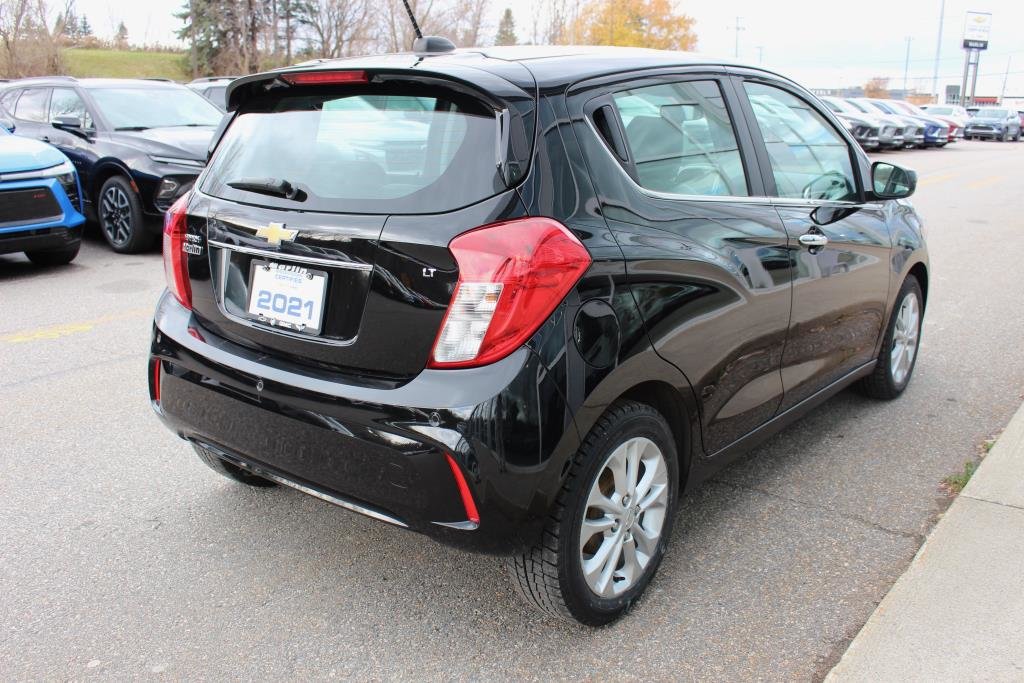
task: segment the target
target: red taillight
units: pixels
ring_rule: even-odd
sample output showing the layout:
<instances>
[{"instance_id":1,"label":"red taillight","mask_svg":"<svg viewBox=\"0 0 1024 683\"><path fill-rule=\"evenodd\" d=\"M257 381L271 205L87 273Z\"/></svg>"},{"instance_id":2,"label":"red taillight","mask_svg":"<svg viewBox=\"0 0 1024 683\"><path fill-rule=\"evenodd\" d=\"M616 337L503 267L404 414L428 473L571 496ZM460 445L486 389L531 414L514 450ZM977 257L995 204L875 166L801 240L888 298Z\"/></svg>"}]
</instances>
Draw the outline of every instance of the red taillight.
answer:
<instances>
[{"instance_id":1,"label":"red taillight","mask_svg":"<svg viewBox=\"0 0 1024 683\"><path fill-rule=\"evenodd\" d=\"M188 254L185 250L187 243L187 213L188 193L177 200L164 215L163 256L167 286L169 290L182 306L191 309L191 290L188 269Z\"/></svg>"},{"instance_id":2,"label":"red taillight","mask_svg":"<svg viewBox=\"0 0 1024 683\"><path fill-rule=\"evenodd\" d=\"M480 366L500 360L522 346L548 317L592 263L589 253L566 227L549 218L525 218L481 227L458 236L448 245L459 266L459 279L434 346L429 366L437 369Z\"/></svg>"},{"instance_id":3,"label":"red taillight","mask_svg":"<svg viewBox=\"0 0 1024 683\"><path fill-rule=\"evenodd\" d=\"M462 503L469 521L475 524L479 524L480 517L467 483L458 465L452 457L452 456L446 453L445 455L456 482L460 495Z\"/></svg>"},{"instance_id":4,"label":"red taillight","mask_svg":"<svg viewBox=\"0 0 1024 683\"><path fill-rule=\"evenodd\" d=\"M281 78L292 85L317 85L340 84L362 84L369 83L365 71L360 70L351 71L317 71L282 74Z\"/></svg>"}]
</instances>

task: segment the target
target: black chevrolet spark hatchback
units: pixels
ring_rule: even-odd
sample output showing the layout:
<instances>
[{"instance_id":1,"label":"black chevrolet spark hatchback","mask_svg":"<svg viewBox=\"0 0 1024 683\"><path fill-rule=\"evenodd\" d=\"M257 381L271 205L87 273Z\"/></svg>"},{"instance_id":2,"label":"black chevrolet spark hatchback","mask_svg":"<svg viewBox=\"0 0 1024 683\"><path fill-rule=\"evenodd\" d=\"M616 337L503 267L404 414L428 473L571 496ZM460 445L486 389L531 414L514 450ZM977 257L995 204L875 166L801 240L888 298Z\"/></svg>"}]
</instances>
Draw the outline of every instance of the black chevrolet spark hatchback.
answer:
<instances>
[{"instance_id":1,"label":"black chevrolet spark hatchback","mask_svg":"<svg viewBox=\"0 0 1024 683\"><path fill-rule=\"evenodd\" d=\"M679 497L744 451L852 382L874 397L892 399L905 389L914 367L929 278L921 222L906 198L915 188L914 172L868 160L841 123L807 91L775 73L679 53L624 49L496 48L328 61L241 78L229 87L227 117L196 187L165 218L164 252L168 289L156 309L149 375L152 405L169 428L189 442L207 466L246 485L288 485L341 507L453 544L505 555L524 597L546 612L597 625L618 618L644 591L665 554Z\"/></svg>"}]
</instances>

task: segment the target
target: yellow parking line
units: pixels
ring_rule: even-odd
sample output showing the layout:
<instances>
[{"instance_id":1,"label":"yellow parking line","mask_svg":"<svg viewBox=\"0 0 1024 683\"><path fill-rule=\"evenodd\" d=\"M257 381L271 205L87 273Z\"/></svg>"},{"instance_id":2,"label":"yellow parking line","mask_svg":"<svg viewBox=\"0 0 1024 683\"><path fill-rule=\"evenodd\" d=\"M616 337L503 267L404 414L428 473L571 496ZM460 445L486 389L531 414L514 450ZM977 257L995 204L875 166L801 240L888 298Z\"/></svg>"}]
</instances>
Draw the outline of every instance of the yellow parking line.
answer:
<instances>
[{"instance_id":1,"label":"yellow parking line","mask_svg":"<svg viewBox=\"0 0 1024 683\"><path fill-rule=\"evenodd\" d=\"M919 179L917 186L924 186L937 183L956 178L958 174L952 173L950 174L942 174L929 176Z\"/></svg>"},{"instance_id":2,"label":"yellow parking line","mask_svg":"<svg viewBox=\"0 0 1024 683\"><path fill-rule=\"evenodd\" d=\"M14 344L57 339L92 330L98 325L128 319L144 317L152 314L152 308L137 308L89 320L66 323L24 330L0 336L0 342Z\"/></svg>"},{"instance_id":3,"label":"yellow parking line","mask_svg":"<svg viewBox=\"0 0 1024 683\"><path fill-rule=\"evenodd\" d=\"M995 184L1003 180L1004 176L1000 175L995 176L991 176L974 181L965 186L969 189L977 189Z\"/></svg>"}]
</instances>

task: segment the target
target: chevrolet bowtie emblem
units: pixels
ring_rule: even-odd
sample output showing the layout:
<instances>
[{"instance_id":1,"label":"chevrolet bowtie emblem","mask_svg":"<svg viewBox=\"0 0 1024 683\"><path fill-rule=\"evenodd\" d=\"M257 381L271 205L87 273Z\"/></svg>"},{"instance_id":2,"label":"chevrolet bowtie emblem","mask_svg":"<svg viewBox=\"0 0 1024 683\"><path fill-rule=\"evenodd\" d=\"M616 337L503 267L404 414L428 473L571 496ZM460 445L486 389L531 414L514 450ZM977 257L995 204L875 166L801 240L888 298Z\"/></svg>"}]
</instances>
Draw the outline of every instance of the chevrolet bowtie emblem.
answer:
<instances>
[{"instance_id":1,"label":"chevrolet bowtie emblem","mask_svg":"<svg viewBox=\"0 0 1024 683\"><path fill-rule=\"evenodd\" d=\"M256 236L264 238L272 245L280 245L282 241L293 241L298 234L297 230L286 229L284 223L271 223L264 227L257 229Z\"/></svg>"}]
</instances>

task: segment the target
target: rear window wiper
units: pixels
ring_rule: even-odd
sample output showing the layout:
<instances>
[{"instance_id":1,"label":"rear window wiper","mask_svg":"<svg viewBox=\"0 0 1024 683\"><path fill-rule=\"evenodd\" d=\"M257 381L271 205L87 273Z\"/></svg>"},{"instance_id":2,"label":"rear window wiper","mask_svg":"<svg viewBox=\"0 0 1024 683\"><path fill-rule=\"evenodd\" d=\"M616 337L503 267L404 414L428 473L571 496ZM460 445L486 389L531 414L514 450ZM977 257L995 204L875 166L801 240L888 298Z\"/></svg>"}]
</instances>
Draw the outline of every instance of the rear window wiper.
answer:
<instances>
[{"instance_id":1,"label":"rear window wiper","mask_svg":"<svg viewBox=\"0 0 1024 683\"><path fill-rule=\"evenodd\" d=\"M300 202L306 200L306 193L286 180L270 178L244 178L227 182L228 186L236 189L280 197Z\"/></svg>"}]
</instances>

